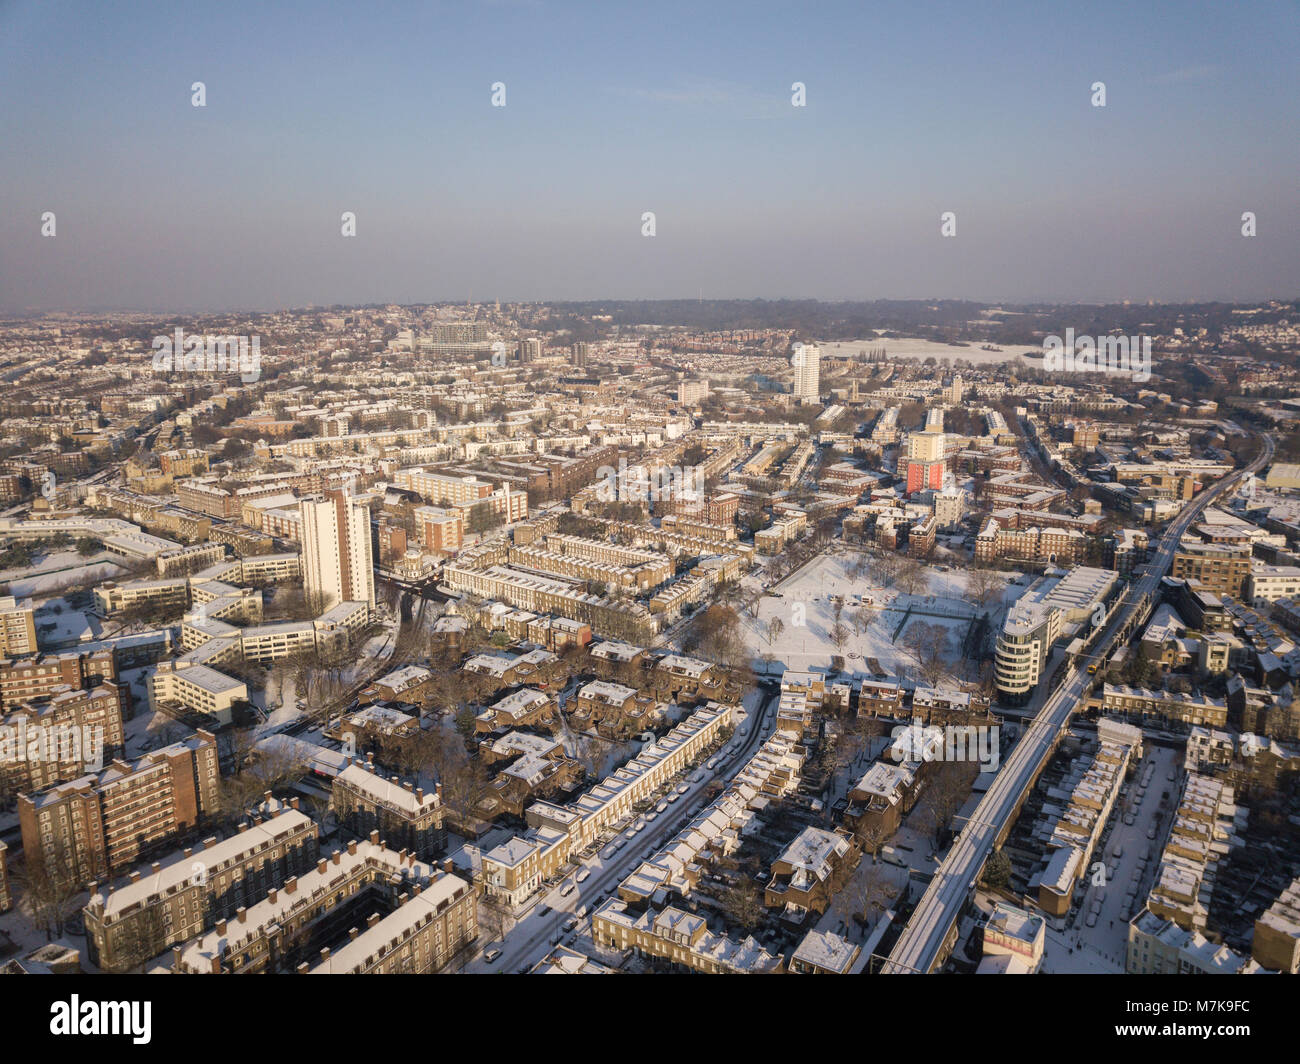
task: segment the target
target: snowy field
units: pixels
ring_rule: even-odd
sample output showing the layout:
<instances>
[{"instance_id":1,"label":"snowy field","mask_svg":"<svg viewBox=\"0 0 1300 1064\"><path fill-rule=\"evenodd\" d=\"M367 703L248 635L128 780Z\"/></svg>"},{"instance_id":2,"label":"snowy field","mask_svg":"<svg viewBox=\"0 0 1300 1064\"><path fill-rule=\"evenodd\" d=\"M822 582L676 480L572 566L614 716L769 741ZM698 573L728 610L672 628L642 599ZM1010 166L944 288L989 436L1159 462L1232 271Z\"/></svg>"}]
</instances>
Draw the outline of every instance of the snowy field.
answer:
<instances>
[{"instance_id":1,"label":"snowy field","mask_svg":"<svg viewBox=\"0 0 1300 1064\"><path fill-rule=\"evenodd\" d=\"M111 580L127 572L112 553L102 552L90 559L82 557L74 550L49 553L33 566L0 572L0 584L8 584L10 594L21 598L33 596L38 598L56 594L66 588Z\"/></svg>"},{"instance_id":2,"label":"snowy field","mask_svg":"<svg viewBox=\"0 0 1300 1064\"><path fill-rule=\"evenodd\" d=\"M999 352L983 351L977 343L954 346L923 339L882 339L878 336L865 340L818 343L818 347L823 357L834 358L856 357L860 352L870 352L884 347L887 358L923 360L932 357L938 360L966 361L976 365L989 365L1013 361L1019 357L1042 357L1043 351L1041 346L1008 345Z\"/></svg>"},{"instance_id":3,"label":"snowy field","mask_svg":"<svg viewBox=\"0 0 1300 1064\"><path fill-rule=\"evenodd\" d=\"M741 617L748 644L757 659L767 652L791 670L825 669L833 655L841 654L849 671L868 672L867 658L875 658L888 674L913 676L919 663L916 654L905 645L909 631L918 621L942 627L949 633L946 658L952 666L959 664L961 645L973 616L982 612L970 600L966 588L967 570L927 568L928 589L915 595L877 585L869 574L855 580L849 572L855 561L853 554L825 554L760 599L757 621L747 616ZM842 651L830 638L834 622L832 595L846 600L841 623L847 632ZM1005 600L988 605L992 624L999 627L1005 611ZM875 615L864 631L854 626L853 617L865 608ZM1023 591L1023 585L1004 588L1003 598L1013 600ZM775 617L780 623L774 636L771 622ZM1017 574L1001 574L1008 580Z\"/></svg>"}]
</instances>

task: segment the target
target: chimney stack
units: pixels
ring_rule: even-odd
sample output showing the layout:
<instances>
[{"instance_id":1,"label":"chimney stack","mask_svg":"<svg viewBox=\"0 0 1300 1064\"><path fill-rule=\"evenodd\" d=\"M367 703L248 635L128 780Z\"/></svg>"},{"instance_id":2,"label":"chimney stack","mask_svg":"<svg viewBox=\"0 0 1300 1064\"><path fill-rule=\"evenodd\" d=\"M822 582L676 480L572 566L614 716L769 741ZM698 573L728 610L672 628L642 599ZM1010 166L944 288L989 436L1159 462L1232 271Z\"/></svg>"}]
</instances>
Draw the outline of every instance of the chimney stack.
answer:
<instances>
[{"instance_id":1,"label":"chimney stack","mask_svg":"<svg viewBox=\"0 0 1300 1064\"><path fill-rule=\"evenodd\" d=\"M215 925L215 930L219 936L224 936L227 931L228 923L226 919L219 919Z\"/></svg>"},{"instance_id":2,"label":"chimney stack","mask_svg":"<svg viewBox=\"0 0 1300 1064\"><path fill-rule=\"evenodd\" d=\"M347 848L349 855L355 856L357 852L357 845L356 840L349 840L347 844Z\"/></svg>"},{"instance_id":3,"label":"chimney stack","mask_svg":"<svg viewBox=\"0 0 1300 1064\"><path fill-rule=\"evenodd\" d=\"M245 907L241 906L236 911L236 916L239 923L242 924L246 923L246 911Z\"/></svg>"}]
</instances>

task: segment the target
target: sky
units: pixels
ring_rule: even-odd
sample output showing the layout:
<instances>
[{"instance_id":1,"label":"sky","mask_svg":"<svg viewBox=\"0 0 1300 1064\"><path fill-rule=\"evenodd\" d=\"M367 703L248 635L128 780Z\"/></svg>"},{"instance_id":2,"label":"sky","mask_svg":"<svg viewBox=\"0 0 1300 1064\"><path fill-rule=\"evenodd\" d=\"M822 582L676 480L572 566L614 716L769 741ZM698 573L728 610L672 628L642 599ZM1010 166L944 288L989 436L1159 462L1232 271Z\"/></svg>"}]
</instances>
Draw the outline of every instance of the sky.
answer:
<instances>
[{"instance_id":1,"label":"sky","mask_svg":"<svg viewBox=\"0 0 1300 1064\"><path fill-rule=\"evenodd\" d=\"M966 299L994 302L1296 298L1300 286L1300 3L890 3L466 0L444 3L0 3L0 310L261 310L341 303L691 298ZM941 214L956 214L956 235L941 236ZM1241 235L1244 211L1254 212L1257 236ZM341 235L345 211L356 214L356 236ZM192 106L192 84L202 81L207 106ZM1093 106L1093 83L1105 82L1106 106ZM792 106L794 82L805 85L806 107ZM493 83L505 84L505 107L493 107ZM42 236L44 213L54 212L55 236ZM643 236L644 213L654 212L654 236Z\"/></svg>"}]
</instances>

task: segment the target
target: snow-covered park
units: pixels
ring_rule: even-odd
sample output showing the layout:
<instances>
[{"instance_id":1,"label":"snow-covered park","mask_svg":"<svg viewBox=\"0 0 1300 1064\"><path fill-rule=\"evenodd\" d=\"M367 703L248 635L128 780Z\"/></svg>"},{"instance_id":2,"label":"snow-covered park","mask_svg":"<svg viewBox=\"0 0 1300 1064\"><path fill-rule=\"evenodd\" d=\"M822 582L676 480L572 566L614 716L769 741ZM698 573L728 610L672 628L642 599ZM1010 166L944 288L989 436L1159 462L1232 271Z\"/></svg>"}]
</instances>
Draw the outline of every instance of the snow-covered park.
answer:
<instances>
[{"instance_id":1,"label":"snow-covered park","mask_svg":"<svg viewBox=\"0 0 1300 1064\"><path fill-rule=\"evenodd\" d=\"M822 555L759 599L757 619L742 615L742 626L755 659L770 653L775 660L772 669L807 670L825 668L833 655L843 656L848 671L869 672L868 659L875 659L886 673L915 677L919 661L916 651L908 646L908 632L919 622L939 627L948 632L943 657L953 667L961 662L961 646L973 618L988 610L993 627L1000 626L1008 601L1013 601L1025 588L1008 582L1019 574L996 574L1002 580L1002 592L982 608L973 603L968 587L968 570L925 566L926 588L912 595L896 587L882 587L870 573L854 577L856 557L846 552ZM836 598L842 599L842 648L833 641Z\"/></svg>"}]
</instances>

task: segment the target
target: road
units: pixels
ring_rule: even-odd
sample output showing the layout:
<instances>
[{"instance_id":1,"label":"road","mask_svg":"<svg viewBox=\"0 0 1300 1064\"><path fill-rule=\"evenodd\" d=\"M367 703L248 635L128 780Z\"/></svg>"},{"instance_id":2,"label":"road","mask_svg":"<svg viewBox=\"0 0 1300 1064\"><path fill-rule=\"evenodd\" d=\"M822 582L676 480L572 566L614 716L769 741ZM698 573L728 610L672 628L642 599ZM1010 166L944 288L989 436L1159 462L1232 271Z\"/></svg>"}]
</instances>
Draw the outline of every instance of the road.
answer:
<instances>
[{"instance_id":1,"label":"road","mask_svg":"<svg viewBox=\"0 0 1300 1064\"><path fill-rule=\"evenodd\" d=\"M773 732L779 690L774 686L763 688L763 694L749 720L749 732L738 749L724 756L717 769L699 782L688 784L691 790L652 821L607 861L597 856L584 861L580 867L591 868L591 875L581 884L574 880L577 871L565 876L564 881L546 892L526 917L506 933L499 947L502 955L489 965L481 956L462 969L468 972L514 972L531 967L562 939L561 924L585 905L588 917L644 859L647 852L658 851L694 817L705 789L714 781L729 782ZM571 882L576 888L566 896L559 891ZM539 916L544 905L554 911ZM763 724L770 714L772 725ZM620 837L626 838L626 828Z\"/></svg>"},{"instance_id":2,"label":"road","mask_svg":"<svg viewBox=\"0 0 1300 1064\"><path fill-rule=\"evenodd\" d=\"M890 974L929 973L940 959L945 943L1002 829L1007 825L1048 759L1094 679L1071 665L1065 684L1054 692L1026 730L938 869L881 971ZM1145 570L1125 592L1123 602L1097 644L1095 652L1104 656L1131 615L1156 588L1166 572L1182 535L1208 504L1235 485L1244 475L1256 472L1272 459L1275 448L1272 440L1264 436L1265 450L1249 465L1202 492L1169 524Z\"/></svg>"}]
</instances>

